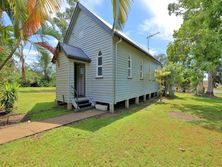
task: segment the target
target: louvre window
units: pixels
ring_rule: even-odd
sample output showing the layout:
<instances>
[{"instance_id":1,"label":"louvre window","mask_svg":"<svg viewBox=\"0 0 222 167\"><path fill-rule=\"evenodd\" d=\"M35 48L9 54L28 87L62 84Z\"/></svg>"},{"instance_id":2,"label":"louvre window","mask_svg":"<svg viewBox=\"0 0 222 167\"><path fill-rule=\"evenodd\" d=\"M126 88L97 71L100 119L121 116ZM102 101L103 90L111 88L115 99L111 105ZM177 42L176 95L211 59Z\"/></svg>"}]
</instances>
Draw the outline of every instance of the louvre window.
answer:
<instances>
[{"instance_id":1,"label":"louvre window","mask_svg":"<svg viewBox=\"0 0 222 167\"><path fill-rule=\"evenodd\" d=\"M144 75L144 72L143 61L141 61L140 66L140 79L143 79Z\"/></svg>"},{"instance_id":2,"label":"louvre window","mask_svg":"<svg viewBox=\"0 0 222 167\"><path fill-rule=\"evenodd\" d=\"M97 57L97 77L102 77L103 75L103 60L102 53L100 50Z\"/></svg>"},{"instance_id":3,"label":"louvre window","mask_svg":"<svg viewBox=\"0 0 222 167\"><path fill-rule=\"evenodd\" d=\"M128 58L128 78L132 78L132 60L130 56Z\"/></svg>"}]
</instances>

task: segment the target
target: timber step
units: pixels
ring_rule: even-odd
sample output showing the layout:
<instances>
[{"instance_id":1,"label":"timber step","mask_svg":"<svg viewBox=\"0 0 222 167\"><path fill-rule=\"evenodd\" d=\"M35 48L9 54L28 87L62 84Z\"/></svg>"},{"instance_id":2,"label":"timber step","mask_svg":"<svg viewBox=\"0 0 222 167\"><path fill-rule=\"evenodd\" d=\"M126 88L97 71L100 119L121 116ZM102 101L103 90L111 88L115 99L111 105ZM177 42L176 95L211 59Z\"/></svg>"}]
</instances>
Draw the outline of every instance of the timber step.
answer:
<instances>
[{"instance_id":1,"label":"timber step","mask_svg":"<svg viewBox=\"0 0 222 167\"><path fill-rule=\"evenodd\" d=\"M78 104L80 108L87 107L93 105L89 102L85 103Z\"/></svg>"},{"instance_id":2,"label":"timber step","mask_svg":"<svg viewBox=\"0 0 222 167\"><path fill-rule=\"evenodd\" d=\"M87 97L83 97L79 98L77 99L79 100L75 99L75 101L78 107L78 110L81 111L90 109L94 108L94 106Z\"/></svg>"}]
</instances>

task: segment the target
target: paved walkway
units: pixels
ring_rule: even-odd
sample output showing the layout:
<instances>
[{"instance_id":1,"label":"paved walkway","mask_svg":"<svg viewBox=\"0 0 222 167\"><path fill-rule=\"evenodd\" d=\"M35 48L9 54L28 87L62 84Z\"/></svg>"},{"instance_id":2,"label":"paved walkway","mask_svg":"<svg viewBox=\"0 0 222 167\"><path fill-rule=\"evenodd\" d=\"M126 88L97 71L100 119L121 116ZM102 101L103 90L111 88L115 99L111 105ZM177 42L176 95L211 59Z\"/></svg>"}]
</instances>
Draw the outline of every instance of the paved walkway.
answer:
<instances>
[{"instance_id":1,"label":"paved walkway","mask_svg":"<svg viewBox=\"0 0 222 167\"><path fill-rule=\"evenodd\" d=\"M29 122L23 123L1 129L0 130L0 144L2 144L15 140L29 136L45 131L55 128L65 125L82 120L88 118L104 114L104 112L93 109L94 110L84 111L86 112L73 113L54 118L49 119L37 122L33 122L27 123Z\"/></svg>"}]
</instances>

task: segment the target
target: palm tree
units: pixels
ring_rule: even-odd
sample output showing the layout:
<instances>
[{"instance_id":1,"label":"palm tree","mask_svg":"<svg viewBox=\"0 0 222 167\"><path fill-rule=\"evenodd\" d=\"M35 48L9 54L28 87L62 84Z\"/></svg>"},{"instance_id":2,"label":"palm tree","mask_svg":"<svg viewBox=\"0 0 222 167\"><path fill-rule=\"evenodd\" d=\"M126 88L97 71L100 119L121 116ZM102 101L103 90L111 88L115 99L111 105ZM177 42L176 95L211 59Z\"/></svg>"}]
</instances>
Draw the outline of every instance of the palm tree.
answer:
<instances>
[{"instance_id":1,"label":"palm tree","mask_svg":"<svg viewBox=\"0 0 222 167\"><path fill-rule=\"evenodd\" d=\"M59 9L59 4L64 0L22 0L24 1L18 0L3 0L5 1L0 1L0 16L2 15L2 11L8 12L7 13L13 23L13 32L15 40L15 42L14 47L10 49L10 53L6 57L0 65L0 72L6 63L10 60L22 41L26 41L30 38L29 37L36 33L43 23L48 19L49 15L55 12ZM113 16L114 20L113 25L113 30L118 29L116 30L121 30L123 27L127 19L129 9L133 0L112 0L113 12ZM6 47L0 46L0 51L2 50L1 49ZM1 28L0 31L1 33Z\"/></svg>"},{"instance_id":2,"label":"palm tree","mask_svg":"<svg viewBox=\"0 0 222 167\"><path fill-rule=\"evenodd\" d=\"M45 46L51 46L45 42L45 40L47 37L48 36L56 38L57 40L61 38L61 34L58 32L54 26L50 26L49 24L43 24L39 30L34 34L41 37L40 38L41 41L37 42L31 41L30 39L26 41L22 41L20 45L14 54L19 60L19 63L21 63L22 82L23 83L27 82L26 81L26 66L25 59L24 48L28 46L29 45L31 45L30 50L33 49L34 49L38 52L40 56L44 56L46 57L44 53L48 52L46 51L48 50L52 52L53 52L53 48L52 47L48 48L43 46L47 45ZM41 49L41 50L39 49L40 47ZM38 59L41 60L41 59L42 58ZM45 48L45 52L44 50ZM43 59L45 59L44 57Z\"/></svg>"},{"instance_id":3,"label":"palm tree","mask_svg":"<svg viewBox=\"0 0 222 167\"><path fill-rule=\"evenodd\" d=\"M59 4L64 0L22 0L24 1L18 0L3 0L5 1L0 1L0 17L3 10L4 11L9 15L13 24L12 26L13 28L13 33L15 40L15 44L6 58L0 65L0 72L6 63L10 60L22 41L26 41L30 38L29 37L33 35L49 17L50 15L59 9Z\"/></svg>"},{"instance_id":4,"label":"palm tree","mask_svg":"<svg viewBox=\"0 0 222 167\"><path fill-rule=\"evenodd\" d=\"M121 30L126 22L129 10L133 1L134 0L112 0L113 12L113 19L114 17L113 26L113 30L118 29L116 30Z\"/></svg>"},{"instance_id":5,"label":"palm tree","mask_svg":"<svg viewBox=\"0 0 222 167\"><path fill-rule=\"evenodd\" d=\"M25 83L26 81L26 70L25 72L26 67L25 62L24 47L25 44L21 43L19 47L17 52L15 52L15 54L19 59L19 60L21 63L22 79L22 82Z\"/></svg>"}]
</instances>

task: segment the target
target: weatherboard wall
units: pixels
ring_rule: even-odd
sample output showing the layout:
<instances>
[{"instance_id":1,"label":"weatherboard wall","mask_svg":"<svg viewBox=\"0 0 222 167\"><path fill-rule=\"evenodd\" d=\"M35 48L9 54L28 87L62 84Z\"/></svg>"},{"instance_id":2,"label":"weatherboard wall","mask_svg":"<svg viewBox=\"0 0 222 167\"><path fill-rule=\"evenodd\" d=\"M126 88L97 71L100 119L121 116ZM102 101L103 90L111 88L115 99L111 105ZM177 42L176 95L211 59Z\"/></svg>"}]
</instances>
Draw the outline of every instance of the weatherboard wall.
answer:
<instances>
[{"instance_id":1,"label":"weatherboard wall","mask_svg":"<svg viewBox=\"0 0 222 167\"><path fill-rule=\"evenodd\" d=\"M70 70L68 64L69 66L69 61L67 57L64 54L64 52L60 52L56 62L56 97L57 101L61 101L68 102L69 100L69 88L68 90L69 75L68 75Z\"/></svg>"},{"instance_id":2,"label":"weatherboard wall","mask_svg":"<svg viewBox=\"0 0 222 167\"><path fill-rule=\"evenodd\" d=\"M116 77L116 87L115 98L115 102L117 102L148 94L153 93L158 91L158 84L155 82L154 78L150 79L149 75L150 69L153 75L155 70L156 69L161 66L155 62L145 54L126 43L126 42L122 41L117 47L117 62L116 60L117 65L115 70L117 70ZM131 56L132 62L132 78L128 78L128 57ZM143 79L140 78L140 66L142 60L143 62Z\"/></svg>"},{"instance_id":3,"label":"weatherboard wall","mask_svg":"<svg viewBox=\"0 0 222 167\"><path fill-rule=\"evenodd\" d=\"M74 25L70 35L68 39L68 44L72 45L76 47L80 47L89 57L91 59L91 63L86 63L86 95L90 97L95 101L103 102L108 103L113 103L114 98L113 81L113 65L112 38L111 34L110 34L102 28L90 17L84 13L85 12L80 11L77 18L74 18L75 22L73 23ZM103 78L97 78L96 71L97 56L100 50L102 52L103 60Z\"/></svg>"}]
</instances>

